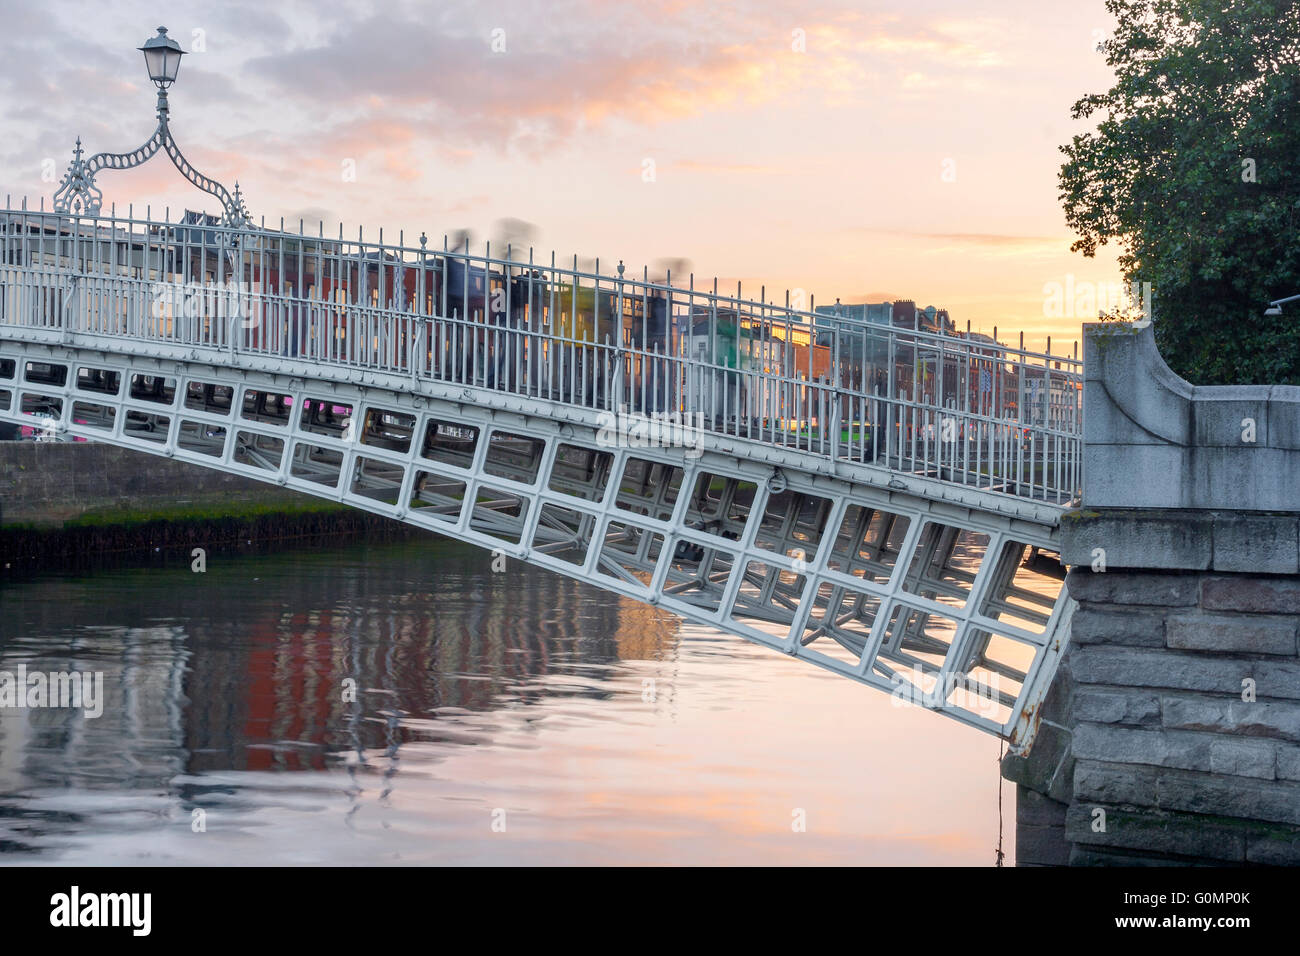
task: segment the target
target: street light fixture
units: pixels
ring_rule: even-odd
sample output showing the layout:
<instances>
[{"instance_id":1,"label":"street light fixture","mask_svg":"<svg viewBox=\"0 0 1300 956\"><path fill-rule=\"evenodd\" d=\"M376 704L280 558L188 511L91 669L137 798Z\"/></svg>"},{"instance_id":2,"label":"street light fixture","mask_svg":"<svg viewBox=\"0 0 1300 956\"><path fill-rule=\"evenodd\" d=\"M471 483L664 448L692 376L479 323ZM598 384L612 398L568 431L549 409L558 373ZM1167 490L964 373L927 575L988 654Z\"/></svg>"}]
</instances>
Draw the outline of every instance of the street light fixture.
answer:
<instances>
[{"instance_id":1,"label":"street light fixture","mask_svg":"<svg viewBox=\"0 0 1300 956\"><path fill-rule=\"evenodd\" d=\"M1270 302L1269 307L1263 314L1267 317L1275 317L1283 315L1283 311L1282 306L1287 303L1300 301L1300 295L1297 295Z\"/></svg>"},{"instance_id":2,"label":"street light fixture","mask_svg":"<svg viewBox=\"0 0 1300 956\"><path fill-rule=\"evenodd\" d=\"M167 89L175 82L179 69L181 57L185 55L178 41L167 36L167 28L160 26L156 35L148 40L138 49L143 53L149 76L159 90L157 109L160 115L167 113Z\"/></svg>"},{"instance_id":3,"label":"street light fixture","mask_svg":"<svg viewBox=\"0 0 1300 956\"><path fill-rule=\"evenodd\" d=\"M200 189L211 194L221 201L224 211L223 224L236 228L246 226L250 220L237 183L233 195L220 183L199 173L186 159L172 137L168 122L169 112L167 90L176 80L184 51L175 39L167 36L167 28L159 26L156 36L149 38L139 49L143 54L150 79L158 88L157 111L158 125L150 139L136 149L126 153L98 153L85 160L78 137L73 159L54 197L54 212L78 215L99 215L102 204L102 194L95 183L95 173L104 168L120 170L141 166L162 149L184 177Z\"/></svg>"},{"instance_id":4,"label":"street light fixture","mask_svg":"<svg viewBox=\"0 0 1300 956\"><path fill-rule=\"evenodd\" d=\"M159 26L157 35L147 40L143 46L138 49L143 53L150 78L161 90L165 90L176 80L181 58L185 53L175 39L167 36L167 28Z\"/></svg>"}]
</instances>

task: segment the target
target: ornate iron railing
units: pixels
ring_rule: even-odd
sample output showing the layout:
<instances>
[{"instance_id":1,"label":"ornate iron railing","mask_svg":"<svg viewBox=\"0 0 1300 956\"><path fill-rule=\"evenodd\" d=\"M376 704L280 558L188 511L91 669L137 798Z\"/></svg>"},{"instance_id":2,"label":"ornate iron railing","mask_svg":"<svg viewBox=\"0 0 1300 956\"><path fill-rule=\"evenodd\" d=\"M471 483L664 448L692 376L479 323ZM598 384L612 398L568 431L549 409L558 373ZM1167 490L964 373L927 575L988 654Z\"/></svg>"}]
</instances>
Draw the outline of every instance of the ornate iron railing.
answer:
<instances>
[{"instance_id":1,"label":"ornate iron railing","mask_svg":"<svg viewBox=\"0 0 1300 956\"><path fill-rule=\"evenodd\" d=\"M204 216L83 216L9 208L0 213L0 326L57 329L64 335L93 336L118 348L164 343L221 354L274 356L296 362L307 376L315 365L408 376L412 381L462 384L633 417L679 415L706 432L797 450L819 460L873 465L996 493L1062 505L1078 497L1081 485L1081 364L1077 358L1015 348L944 329L899 328L825 315L767 301L765 288L756 299L697 287L694 277L628 278L621 262L614 273L507 249L430 248L423 235L418 244L343 238L264 228L236 228Z\"/></svg>"}]
</instances>

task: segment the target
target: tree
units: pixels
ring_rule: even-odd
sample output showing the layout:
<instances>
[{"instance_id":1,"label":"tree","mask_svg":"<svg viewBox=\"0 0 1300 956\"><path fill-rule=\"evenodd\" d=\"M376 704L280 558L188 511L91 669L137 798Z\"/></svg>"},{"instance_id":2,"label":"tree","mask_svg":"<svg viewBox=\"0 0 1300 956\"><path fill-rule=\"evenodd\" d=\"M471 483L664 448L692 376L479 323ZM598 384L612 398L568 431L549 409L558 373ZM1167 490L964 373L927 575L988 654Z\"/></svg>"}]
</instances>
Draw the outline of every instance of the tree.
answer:
<instances>
[{"instance_id":1,"label":"tree","mask_svg":"<svg viewBox=\"0 0 1300 956\"><path fill-rule=\"evenodd\" d=\"M1300 293L1300 0L1106 0L1118 27L1103 48L1117 81L1107 93L1085 96L1073 106L1073 118L1096 121L1095 131L1076 136L1061 149L1067 158L1058 175L1067 222L1079 237L1071 248L1089 257L1112 240L1121 247L1120 264L1128 281L1152 283L1154 331L1163 357L1176 372L1197 384L1300 383L1300 309L1290 307L1281 317L1264 317L1267 302Z\"/></svg>"}]
</instances>

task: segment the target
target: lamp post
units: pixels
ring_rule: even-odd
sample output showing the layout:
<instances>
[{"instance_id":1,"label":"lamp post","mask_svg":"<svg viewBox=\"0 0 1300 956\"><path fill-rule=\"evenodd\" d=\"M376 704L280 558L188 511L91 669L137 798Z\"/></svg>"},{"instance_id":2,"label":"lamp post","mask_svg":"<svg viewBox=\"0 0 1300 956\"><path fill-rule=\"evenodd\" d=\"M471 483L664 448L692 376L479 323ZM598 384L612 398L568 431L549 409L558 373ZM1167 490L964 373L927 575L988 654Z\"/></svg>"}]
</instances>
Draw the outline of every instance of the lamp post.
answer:
<instances>
[{"instance_id":1,"label":"lamp post","mask_svg":"<svg viewBox=\"0 0 1300 956\"><path fill-rule=\"evenodd\" d=\"M1269 308L1263 314L1267 317L1275 317L1283 315L1282 305L1292 302L1300 301L1300 295L1297 295L1273 301L1269 303Z\"/></svg>"},{"instance_id":2,"label":"lamp post","mask_svg":"<svg viewBox=\"0 0 1300 956\"><path fill-rule=\"evenodd\" d=\"M250 220L237 183L233 195L220 183L199 173L187 160L174 140L169 127L168 89L175 83L184 51L176 40L168 36L166 27L158 27L156 36L150 38L138 49L143 53L149 77L158 89L156 108L158 124L152 136L141 146L127 153L99 153L84 159L80 138L77 139L72 162L53 198L55 212L78 215L99 215L102 204L102 194L95 182L96 173L103 168L121 170L141 166L160 150L164 151L184 177L200 189L216 197L223 205L223 224L235 228L247 226Z\"/></svg>"}]
</instances>

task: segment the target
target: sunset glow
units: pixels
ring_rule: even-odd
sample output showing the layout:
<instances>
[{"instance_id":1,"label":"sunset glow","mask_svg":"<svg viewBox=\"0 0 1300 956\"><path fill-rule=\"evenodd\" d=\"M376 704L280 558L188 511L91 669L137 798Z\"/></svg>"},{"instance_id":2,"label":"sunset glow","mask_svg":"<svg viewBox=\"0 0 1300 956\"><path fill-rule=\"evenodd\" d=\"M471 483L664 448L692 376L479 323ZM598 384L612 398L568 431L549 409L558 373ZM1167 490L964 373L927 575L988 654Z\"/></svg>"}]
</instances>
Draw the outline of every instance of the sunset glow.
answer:
<instances>
[{"instance_id":1,"label":"sunset glow","mask_svg":"<svg viewBox=\"0 0 1300 956\"><path fill-rule=\"evenodd\" d=\"M1045 315L1046 285L1118 281L1113 254L1093 262L1073 253L1057 198L1058 146L1077 130L1068 113L1075 98L1109 86L1109 71L1096 47L1109 25L1101 0L1004 0L997 14L976 13L957 0L922 0L900 15L880 3L764 2L699 5L659 0L647 3L350 4L330 11L265 4L171 5L166 22L190 53L172 99L174 131L199 169L226 182L240 181L253 214L326 229L436 237L466 227L478 242L499 237L502 218L531 223L537 248L639 268L666 258L689 259L698 277L779 299L787 288L805 289L819 304L907 298L949 309L957 325L1039 345L1048 334L1068 348L1086 315ZM3 112L10 138L0 159L0 185L13 196L48 201L79 134L89 151L133 149L152 129L153 92L135 53L142 24L154 25L150 4L15 6L0 49L35 68L9 71ZM104 201L198 208L205 200L166 164L103 176Z\"/></svg>"}]
</instances>

